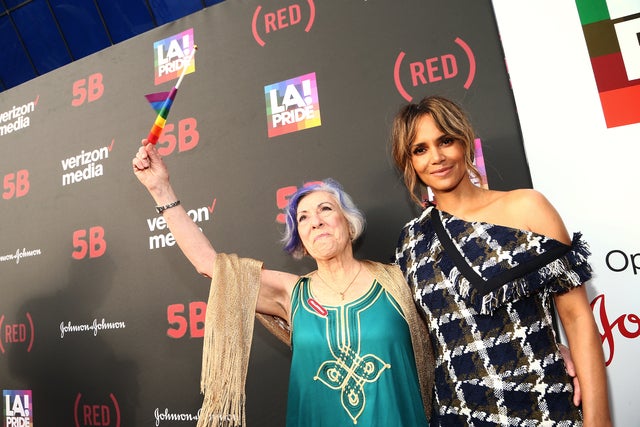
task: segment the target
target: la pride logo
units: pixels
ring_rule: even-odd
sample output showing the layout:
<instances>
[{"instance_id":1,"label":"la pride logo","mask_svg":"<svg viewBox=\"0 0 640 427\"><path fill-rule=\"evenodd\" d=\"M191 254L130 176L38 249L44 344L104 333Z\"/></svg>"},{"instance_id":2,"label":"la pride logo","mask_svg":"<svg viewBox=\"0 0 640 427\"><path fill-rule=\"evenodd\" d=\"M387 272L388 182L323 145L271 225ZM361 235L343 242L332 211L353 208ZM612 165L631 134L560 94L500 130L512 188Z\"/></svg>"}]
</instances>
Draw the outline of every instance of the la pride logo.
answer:
<instances>
[{"instance_id":1,"label":"la pride logo","mask_svg":"<svg viewBox=\"0 0 640 427\"><path fill-rule=\"evenodd\" d=\"M264 87L268 128L268 136L272 137L321 125L320 111L316 77L314 72L291 79L268 85Z\"/></svg>"},{"instance_id":2,"label":"la pride logo","mask_svg":"<svg viewBox=\"0 0 640 427\"><path fill-rule=\"evenodd\" d=\"M157 85L178 78L190 57L191 53L195 47L193 29L192 28L154 43L154 63L155 85ZM186 75L195 71L195 59L191 59L191 61L185 73Z\"/></svg>"},{"instance_id":3,"label":"la pride logo","mask_svg":"<svg viewBox=\"0 0 640 427\"><path fill-rule=\"evenodd\" d=\"M33 427L33 421L32 394L31 390L3 390L3 411L4 415L3 424L4 427Z\"/></svg>"}]
</instances>

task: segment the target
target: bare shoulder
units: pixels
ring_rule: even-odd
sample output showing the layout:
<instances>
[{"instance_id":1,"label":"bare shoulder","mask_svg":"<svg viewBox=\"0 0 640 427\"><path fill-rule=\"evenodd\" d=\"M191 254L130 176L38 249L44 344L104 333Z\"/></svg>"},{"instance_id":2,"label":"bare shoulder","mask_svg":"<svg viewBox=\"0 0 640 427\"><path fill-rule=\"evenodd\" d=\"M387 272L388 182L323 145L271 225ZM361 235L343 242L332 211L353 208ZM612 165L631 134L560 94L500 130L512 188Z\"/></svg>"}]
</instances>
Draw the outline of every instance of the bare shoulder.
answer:
<instances>
[{"instance_id":1,"label":"bare shoulder","mask_svg":"<svg viewBox=\"0 0 640 427\"><path fill-rule=\"evenodd\" d=\"M539 191L532 189L517 189L505 193L504 198L504 204L505 210L513 218L517 218L521 222L520 227L555 239L567 244L570 244L570 238L562 219L559 213L547 198Z\"/></svg>"},{"instance_id":2,"label":"bare shoulder","mask_svg":"<svg viewBox=\"0 0 640 427\"><path fill-rule=\"evenodd\" d=\"M533 210L535 211L546 210L551 205L541 192L531 189L515 189L517 190L503 191L488 190L488 203L480 210L485 212L490 216L494 217L497 223L505 223L504 225L517 226L520 218L521 219Z\"/></svg>"},{"instance_id":3,"label":"bare shoulder","mask_svg":"<svg viewBox=\"0 0 640 427\"><path fill-rule=\"evenodd\" d=\"M516 189L504 193L505 200L510 206L523 212L533 209L538 210L545 210L553 207L546 197L539 191L532 189Z\"/></svg>"}]
</instances>

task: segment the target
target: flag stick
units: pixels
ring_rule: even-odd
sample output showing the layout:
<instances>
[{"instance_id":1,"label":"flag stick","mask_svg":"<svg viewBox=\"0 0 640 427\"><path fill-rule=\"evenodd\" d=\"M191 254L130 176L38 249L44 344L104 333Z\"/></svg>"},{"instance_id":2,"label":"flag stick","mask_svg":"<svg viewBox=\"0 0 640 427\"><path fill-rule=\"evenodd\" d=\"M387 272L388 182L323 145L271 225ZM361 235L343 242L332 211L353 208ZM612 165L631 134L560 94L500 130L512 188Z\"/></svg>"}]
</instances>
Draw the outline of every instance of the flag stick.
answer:
<instances>
[{"instance_id":1,"label":"flag stick","mask_svg":"<svg viewBox=\"0 0 640 427\"><path fill-rule=\"evenodd\" d=\"M166 122L167 117L178 89L194 56L198 46L194 44L194 48L188 58L184 66L177 82L170 92L165 93L166 97L161 107L158 111L158 114L147 138L148 142L152 144L156 144L161 134ZM148 94L146 98L150 99Z\"/></svg>"}]
</instances>

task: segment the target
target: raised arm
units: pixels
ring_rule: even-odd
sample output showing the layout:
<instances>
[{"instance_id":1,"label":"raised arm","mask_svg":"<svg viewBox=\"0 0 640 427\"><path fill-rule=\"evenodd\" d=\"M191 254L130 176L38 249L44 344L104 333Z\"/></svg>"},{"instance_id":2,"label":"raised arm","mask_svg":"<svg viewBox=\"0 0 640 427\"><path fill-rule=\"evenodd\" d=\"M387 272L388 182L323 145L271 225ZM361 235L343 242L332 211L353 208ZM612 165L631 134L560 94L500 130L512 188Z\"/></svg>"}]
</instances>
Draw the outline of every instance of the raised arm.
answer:
<instances>
[{"instance_id":1,"label":"raised arm","mask_svg":"<svg viewBox=\"0 0 640 427\"><path fill-rule=\"evenodd\" d=\"M211 277L215 260L216 252L208 239L200 230L196 223L191 219L182 206L179 205L161 212L178 245L184 254L199 273L207 277ZM132 162L135 175L150 193L157 206L163 206L168 205L179 200L170 183L168 170L155 146L143 140L143 144L139 149Z\"/></svg>"},{"instance_id":2,"label":"raised arm","mask_svg":"<svg viewBox=\"0 0 640 427\"><path fill-rule=\"evenodd\" d=\"M163 211L162 214L180 249L198 272L207 277L211 278L216 257L216 251L209 240L180 204ZM179 200L170 182L168 169L154 145L150 144L143 140L142 144L132 161L133 169L136 176L149 192L157 206L166 206ZM258 299L257 311L261 313L276 315L288 320L290 295L298 276L287 273L269 270L263 270L261 274L261 286Z\"/></svg>"}]
</instances>

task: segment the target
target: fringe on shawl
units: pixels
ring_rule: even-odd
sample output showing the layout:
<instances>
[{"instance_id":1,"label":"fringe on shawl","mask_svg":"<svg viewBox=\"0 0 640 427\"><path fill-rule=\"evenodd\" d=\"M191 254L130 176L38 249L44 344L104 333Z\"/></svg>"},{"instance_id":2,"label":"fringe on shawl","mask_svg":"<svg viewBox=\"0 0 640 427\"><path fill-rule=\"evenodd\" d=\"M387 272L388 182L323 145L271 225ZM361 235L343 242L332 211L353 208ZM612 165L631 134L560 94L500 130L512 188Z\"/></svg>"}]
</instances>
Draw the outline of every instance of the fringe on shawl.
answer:
<instances>
[{"instance_id":1,"label":"fringe on shawl","mask_svg":"<svg viewBox=\"0 0 640 427\"><path fill-rule=\"evenodd\" d=\"M199 427L237 427L246 425L245 403L246 399L245 388L254 324L254 320L262 265L261 261L218 253L216 258L205 319L201 381L201 391L204 395L203 403L197 425Z\"/></svg>"},{"instance_id":2,"label":"fringe on shawl","mask_svg":"<svg viewBox=\"0 0 640 427\"><path fill-rule=\"evenodd\" d=\"M587 257L591 254L586 243L581 238L581 233L575 233L572 240L571 249L567 254L524 276L507 283L485 295L481 295L457 269L453 269L448 278L454 285L461 296L470 302L477 312L484 315L492 315L496 309L509 302L513 302L545 289L553 293L562 293L581 285L591 277L591 268L587 261Z\"/></svg>"}]
</instances>

